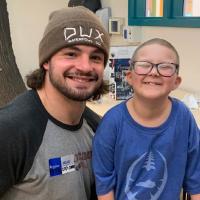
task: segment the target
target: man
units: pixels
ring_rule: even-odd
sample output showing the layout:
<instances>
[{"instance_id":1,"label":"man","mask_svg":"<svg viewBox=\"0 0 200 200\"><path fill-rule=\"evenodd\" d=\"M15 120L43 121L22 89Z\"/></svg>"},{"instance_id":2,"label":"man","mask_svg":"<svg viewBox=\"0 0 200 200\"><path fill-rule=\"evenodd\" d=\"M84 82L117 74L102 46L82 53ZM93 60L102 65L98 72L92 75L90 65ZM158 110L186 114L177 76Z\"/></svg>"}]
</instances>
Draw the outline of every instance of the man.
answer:
<instances>
[{"instance_id":1,"label":"man","mask_svg":"<svg viewBox=\"0 0 200 200\"><path fill-rule=\"evenodd\" d=\"M93 112L86 107L86 99L98 99L104 90L103 77L103 71L108 58L109 44L109 36L101 24L98 18L90 11L83 7L74 7L54 11L50 16L49 21L39 46L39 62L40 68L27 76L27 85L32 89L21 95L2 109L0 111L0 199L7 200L41 200L45 199L56 200L86 200L91 198L92 191L92 187L94 180L91 168L91 141L94 131L99 119Z\"/></svg>"}]
</instances>

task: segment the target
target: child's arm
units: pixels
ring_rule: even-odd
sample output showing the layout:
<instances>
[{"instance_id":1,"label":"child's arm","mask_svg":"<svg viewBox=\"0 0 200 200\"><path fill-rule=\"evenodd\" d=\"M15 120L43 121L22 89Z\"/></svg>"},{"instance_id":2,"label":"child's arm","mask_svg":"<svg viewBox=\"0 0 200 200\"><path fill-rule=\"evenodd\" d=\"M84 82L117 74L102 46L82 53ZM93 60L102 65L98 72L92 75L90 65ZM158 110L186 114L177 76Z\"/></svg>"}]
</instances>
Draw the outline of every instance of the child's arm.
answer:
<instances>
[{"instance_id":1,"label":"child's arm","mask_svg":"<svg viewBox=\"0 0 200 200\"><path fill-rule=\"evenodd\" d=\"M113 115L111 116L107 113L102 120L100 125L97 130L93 140L92 151L92 164L93 170L95 177L96 191L98 195L98 199L101 200L114 200L115 193L114 191L114 187L115 189L117 183L116 180L116 171L114 161L116 138L117 131L116 133L116 125L119 122L115 122Z\"/></svg>"},{"instance_id":2,"label":"child's arm","mask_svg":"<svg viewBox=\"0 0 200 200\"><path fill-rule=\"evenodd\" d=\"M191 200L200 200L200 194L195 194L197 195L191 195Z\"/></svg>"},{"instance_id":3,"label":"child's arm","mask_svg":"<svg viewBox=\"0 0 200 200\"><path fill-rule=\"evenodd\" d=\"M104 195L98 196L98 200L114 200L114 193L115 192L111 191L110 192ZM196 200L195 198L194 200ZM198 200L199 200L199 199L198 198Z\"/></svg>"}]
</instances>

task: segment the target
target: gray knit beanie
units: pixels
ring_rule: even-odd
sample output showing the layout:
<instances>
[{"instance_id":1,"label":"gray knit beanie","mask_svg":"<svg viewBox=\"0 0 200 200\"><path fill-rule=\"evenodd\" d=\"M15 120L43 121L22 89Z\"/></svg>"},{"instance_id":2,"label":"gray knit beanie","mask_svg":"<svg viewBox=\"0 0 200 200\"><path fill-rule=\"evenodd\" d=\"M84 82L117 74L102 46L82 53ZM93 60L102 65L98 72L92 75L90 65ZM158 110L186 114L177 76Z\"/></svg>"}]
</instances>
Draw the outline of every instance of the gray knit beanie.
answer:
<instances>
[{"instance_id":1,"label":"gray knit beanie","mask_svg":"<svg viewBox=\"0 0 200 200\"><path fill-rule=\"evenodd\" d=\"M46 28L42 39L39 45L39 65L41 66L54 54L62 48L71 46L76 45L87 45L96 47L100 49L104 52L105 58L105 65L106 65L108 58L110 42L109 44L110 39L108 33L105 29L96 15L88 9L79 5L78 7L68 7L52 12L49 17L49 22Z\"/></svg>"}]
</instances>

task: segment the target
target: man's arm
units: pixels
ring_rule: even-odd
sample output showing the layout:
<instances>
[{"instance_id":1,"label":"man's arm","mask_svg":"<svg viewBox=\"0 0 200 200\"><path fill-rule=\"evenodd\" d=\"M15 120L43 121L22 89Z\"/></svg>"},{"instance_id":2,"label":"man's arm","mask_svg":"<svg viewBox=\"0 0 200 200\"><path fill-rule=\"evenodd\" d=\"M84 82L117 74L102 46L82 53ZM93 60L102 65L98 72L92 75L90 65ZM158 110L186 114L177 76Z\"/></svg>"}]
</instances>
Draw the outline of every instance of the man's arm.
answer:
<instances>
[{"instance_id":1,"label":"man's arm","mask_svg":"<svg viewBox=\"0 0 200 200\"><path fill-rule=\"evenodd\" d=\"M114 200L114 193L115 192L111 191L110 192L104 195L102 195L98 196L98 200ZM193 199L196 200L200 200L198 199Z\"/></svg>"},{"instance_id":2,"label":"man's arm","mask_svg":"<svg viewBox=\"0 0 200 200\"><path fill-rule=\"evenodd\" d=\"M195 194L197 195L191 195L191 200L200 200L200 194Z\"/></svg>"}]
</instances>

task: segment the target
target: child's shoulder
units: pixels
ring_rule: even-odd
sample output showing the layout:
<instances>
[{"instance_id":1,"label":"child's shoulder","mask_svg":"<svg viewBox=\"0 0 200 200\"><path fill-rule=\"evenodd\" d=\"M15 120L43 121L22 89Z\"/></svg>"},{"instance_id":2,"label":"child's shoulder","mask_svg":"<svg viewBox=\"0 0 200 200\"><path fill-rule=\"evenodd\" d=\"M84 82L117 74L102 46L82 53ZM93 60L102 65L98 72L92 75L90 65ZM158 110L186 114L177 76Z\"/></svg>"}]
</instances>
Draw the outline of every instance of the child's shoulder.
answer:
<instances>
[{"instance_id":1,"label":"child's shoulder","mask_svg":"<svg viewBox=\"0 0 200 200\"><path fill-rule=\"evenodd\" d=\"M107 111L103 117L104 118L109 118L107 117L111 118L112 116L112 118L116 117L119 118L117 117L124 115L122 114L126 112L126 101L123 101L118 104L112 107Z\"/></svg>"},{"instance_id":2,"label":"child's shoulder","mask_svg":"<svg viewBox=\"0 0 200 200\"><path fill-rule=\"evenodd\" d=\"M123 102L120 102L116 105L110 108L107 112L107 113L112 112L118 112L123 110L126 106L126 101L121 101Z\"/></svg>"},{"instance_id":3,"label":"child's shoulder","mask_svg":"<svg viewBox=\"0 0 200 200\"><path fill-rule=\"evenodd\" d=\"M178 112L176 113L180 112L183 113L187 113L187 114L191 113L191 112L188 106L182 101L181 100L174 97L170 97L170 99L172 102L173 107L174 111Z\"/></svg>"},{"instance_id":4,"label":"child's shoulder","mask_svg":"<svg viewBox=\"0 0 200 200\"><path fill-rule=\"evenodd\" d=\"M179 106L186 109L189 109L185 103L179 99L175 97L169 97L173 104L176 104L174 105Z\"/></svg>"},{"instance_id":5,"label":"child's shoulder","mask_svg":"<svg viewBox=\"0 0 200 200\"><path fill-rule=\"evenodd\" d=\"M126 112L125 109L126 105L125 102L120 102L120 103L116 105L111 108L103 115L102 120L101 120L97 130L98 133L98 130L104 130L104 131L108 129L107 127L109 127L110 130L112 126L113 127L117 127L120 126L121 122L125 121L123 120L125 115L124 113Z\"/></svg>"}]
</instances>

